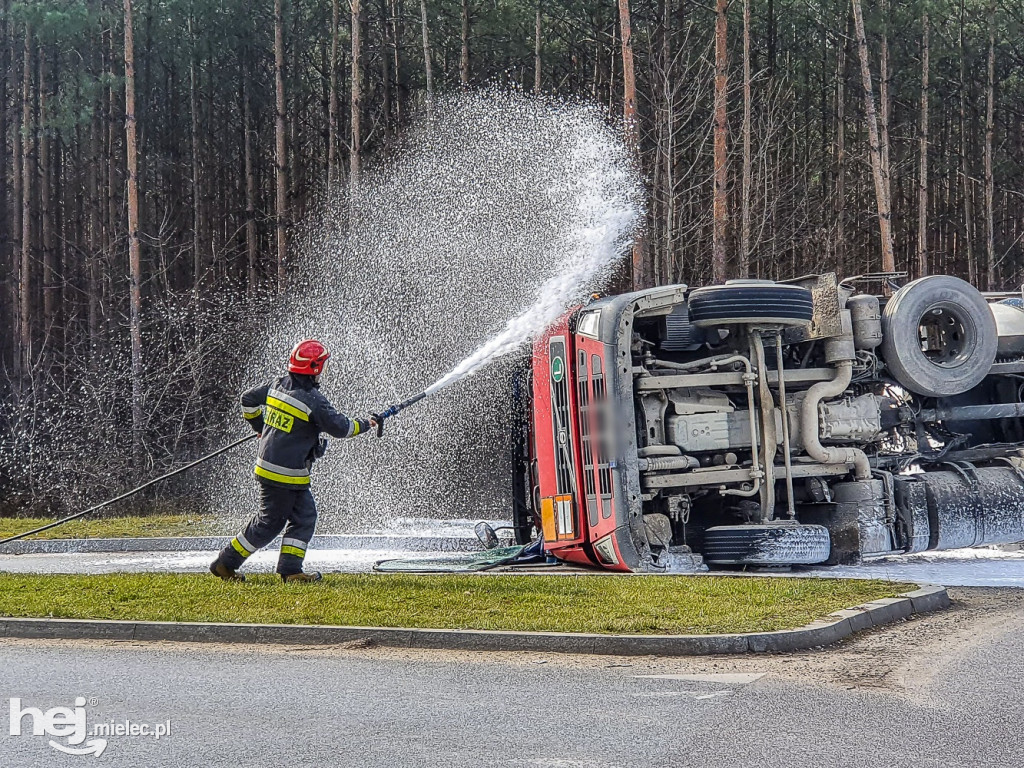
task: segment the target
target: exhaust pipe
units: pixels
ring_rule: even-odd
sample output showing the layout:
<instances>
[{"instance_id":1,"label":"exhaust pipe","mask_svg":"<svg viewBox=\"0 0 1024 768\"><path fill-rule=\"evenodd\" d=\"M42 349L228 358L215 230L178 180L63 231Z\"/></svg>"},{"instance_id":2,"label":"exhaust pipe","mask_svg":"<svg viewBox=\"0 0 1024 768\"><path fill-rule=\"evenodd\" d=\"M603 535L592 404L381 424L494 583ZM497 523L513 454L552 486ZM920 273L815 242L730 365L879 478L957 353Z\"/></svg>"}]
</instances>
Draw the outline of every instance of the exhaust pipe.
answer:
<instances>
[{"instance_id":1,"label":"exhaust pipe","mask_svg":"<svg viewBox=\"0 0 1024 768\"><path fill-rule=\"evenodd\" d=\"M852 379L852 361L842 360L835 365L836 373L834 380L815 383L807 392L801 408L801 435L805 450L814 460L823 463L840 463L854 466L856 480L866 480L871 478L871 469L867 455L860 449L848 447L824 447L820 441L819 406L822 400L840 396L845 392Z\"/></svg>"}]
</instances>

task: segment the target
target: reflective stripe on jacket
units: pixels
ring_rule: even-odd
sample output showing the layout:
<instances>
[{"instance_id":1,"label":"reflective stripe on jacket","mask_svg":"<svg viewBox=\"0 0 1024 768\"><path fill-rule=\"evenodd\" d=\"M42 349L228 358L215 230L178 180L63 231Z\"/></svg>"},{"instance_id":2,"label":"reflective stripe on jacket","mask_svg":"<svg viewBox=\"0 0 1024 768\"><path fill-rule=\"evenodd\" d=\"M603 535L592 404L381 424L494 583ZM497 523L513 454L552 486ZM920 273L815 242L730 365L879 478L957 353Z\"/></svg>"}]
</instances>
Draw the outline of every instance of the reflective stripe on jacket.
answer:
<instances>
[{"instance_id":1,"label":"reflective stripe on jacket","mask_svg":"<svg viewBox=\"0 0 1024 768\"><path fill-rule=\"evenodd\" d=\"M359 433L358 422L336 411L317 387L313 377L299 374L288 374L279 380L253 388L241 396L242 415L255 431L261 433L254 472L259 482L283 487L298 488L308 486L310 481L310 468L316 457L321 431L338 438L351 437Z\"/></svg>"}]
</instances>

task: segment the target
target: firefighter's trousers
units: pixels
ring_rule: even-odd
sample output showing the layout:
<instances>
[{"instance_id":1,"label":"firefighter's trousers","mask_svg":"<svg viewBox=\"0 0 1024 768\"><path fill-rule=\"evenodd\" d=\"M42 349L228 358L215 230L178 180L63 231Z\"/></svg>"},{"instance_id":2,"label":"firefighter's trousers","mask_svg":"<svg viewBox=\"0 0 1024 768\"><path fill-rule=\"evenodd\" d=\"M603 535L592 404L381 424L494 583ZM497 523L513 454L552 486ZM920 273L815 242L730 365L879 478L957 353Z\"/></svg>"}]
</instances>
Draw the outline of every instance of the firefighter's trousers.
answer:
<instances>
[{"instance_id":1,"label":"firefighter's trousers","mask_svg":"<svg viewBox=\"0 0 1024 768\"><path fill-rule=\"evenodd\" d=\"M313 535L317 518L317 511L314 498L309 488L293 489L260 484L260 511L220 554L219 559L231 569L238 569L247 558L256 551L268 545L283 529L283 538L276 572L285 576L301 572L308 544Z\"/></svg>"}]
</instances>

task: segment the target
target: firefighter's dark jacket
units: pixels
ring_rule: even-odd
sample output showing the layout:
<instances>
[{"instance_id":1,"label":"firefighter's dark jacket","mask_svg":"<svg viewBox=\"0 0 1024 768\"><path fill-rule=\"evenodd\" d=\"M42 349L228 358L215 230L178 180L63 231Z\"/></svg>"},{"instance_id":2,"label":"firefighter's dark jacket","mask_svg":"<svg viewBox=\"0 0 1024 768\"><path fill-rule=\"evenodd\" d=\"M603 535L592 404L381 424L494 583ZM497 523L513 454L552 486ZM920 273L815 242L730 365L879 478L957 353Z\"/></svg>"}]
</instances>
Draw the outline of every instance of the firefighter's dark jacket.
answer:
<instances>
[{"instance_id":1,"label":"firefighter's dark jacket","mask_svg":"<svg viewBox=\"0 0 1024 768\"><path fill-rule=\"evenodd\" d=\"M258 480L265 484L296 489L309 487L311 464L322 452L319 435L323 432L337 438L354 437L367 427L358 419L351 419L335 410L324 395L320 392L313 377L299 374L288 374L279 380L253 388L240 396L243 415L251 426L261 437L254 471Z\"/></svg>"}]
</instances>

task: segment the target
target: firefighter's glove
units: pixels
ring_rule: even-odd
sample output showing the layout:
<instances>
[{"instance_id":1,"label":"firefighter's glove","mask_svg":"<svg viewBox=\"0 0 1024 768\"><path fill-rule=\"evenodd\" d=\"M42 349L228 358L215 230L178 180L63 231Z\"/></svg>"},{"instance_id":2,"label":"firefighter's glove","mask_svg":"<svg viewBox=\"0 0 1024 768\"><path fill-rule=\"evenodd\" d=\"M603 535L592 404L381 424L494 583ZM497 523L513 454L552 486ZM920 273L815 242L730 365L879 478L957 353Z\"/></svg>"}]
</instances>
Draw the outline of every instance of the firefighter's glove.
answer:
<instances>
[{"instance_id":1,"label":"firefighter's glove","mask_svg":"<svg viewBox=\"0 0 1024 768\"><path fill-rule=\"evenodd\" d=\"M321 438L318 442L318 444L314 450L315 458L322 458L327 451L329 445L329 441L325 438Z\"/></svg>"},{"instance_id":2,"label":"firefighter's glove","mask_svg":"<svg viewBox=\"0 0 1024 768\"><path fill-rule=\"evenodd\" d=\"M360 435L368 433L372 430L375 425L374 419L364 419L355 419L356 430L354 435Z\"/></svg>"}]
</instances>

